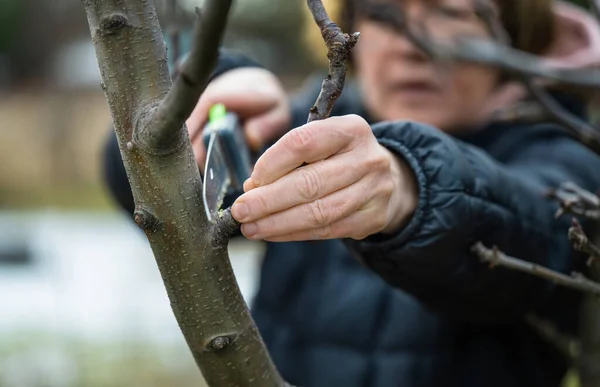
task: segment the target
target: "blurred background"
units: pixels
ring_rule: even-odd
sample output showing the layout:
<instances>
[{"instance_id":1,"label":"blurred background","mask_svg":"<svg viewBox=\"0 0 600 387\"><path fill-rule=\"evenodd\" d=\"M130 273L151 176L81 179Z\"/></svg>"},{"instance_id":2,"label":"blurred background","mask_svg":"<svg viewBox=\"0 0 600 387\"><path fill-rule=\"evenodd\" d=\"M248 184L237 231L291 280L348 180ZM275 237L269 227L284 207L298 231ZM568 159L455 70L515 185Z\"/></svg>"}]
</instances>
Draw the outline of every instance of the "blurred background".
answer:
<instances>
[{"instance_id":1,"label":"blurred background","mask_svg":"<svg viewBox=\"0 0 600 387\"><path fill-rule=\"evenodd\" d=\"M201 378L176 323L146 238L128 217L118 211L101 180L101 152L110 124L109 110L100 86L100 76L83 6L79 0L0 0L0 387L199 386ZM305 2L301 0L236 0L225 40L225 46L238 49L279 75L288 89L293 91L309 73L319 68L312 51L305 47ZM260 243L236 241L230 247L234 268L245 297L251 303L257 277L257 260L263 247ZM180 29L183 49L188 43L188 28L194 23L193 7L201 4L200 0L181 0L175 13L164 0L156 0L162 27L167 36L177 25Z\"/></svg>"},{"instance_id":2,"label":"blurred background","mask_svg":"<svg viewBox=\"0 0 600 387\"><path fill-rule=\"evenodd\" d=\"M0 387L125 387L202 386L202 380L176 323L146 237L130 219L117 209L102 181L101 157L110 122L108 106L100 86L100 76L84 10L80 0L0 0ZM224 43L226 47L237 49L277 74L289 91L297 90L309 74L321 71L325 61L325 47L306 44L307 38L319 33L306 8L305 0L235 0ZM249 304L255 291L258 271L257 263L264 247L261 243L238 240L230 244L230 255L242 291ZM171 0L155 0L167 44L172 30L180 31L182 52L189 43L189 31L194 20L193 7L201 4L202 0L178 0L177 9L171 8ZM575 386L575 377L571 374L564 385Z\"/></svg>"}]
</instances>

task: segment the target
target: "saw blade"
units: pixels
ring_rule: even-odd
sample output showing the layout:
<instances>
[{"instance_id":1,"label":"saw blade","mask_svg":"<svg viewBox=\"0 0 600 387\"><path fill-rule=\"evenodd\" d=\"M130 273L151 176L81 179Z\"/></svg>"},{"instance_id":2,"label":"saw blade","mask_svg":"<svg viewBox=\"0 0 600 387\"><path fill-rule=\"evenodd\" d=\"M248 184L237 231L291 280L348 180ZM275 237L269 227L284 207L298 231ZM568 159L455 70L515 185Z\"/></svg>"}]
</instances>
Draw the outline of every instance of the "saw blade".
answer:
<instances>
[{"instance_id":1,"label":"saw blade","mask_svg":"<svg viewBox=\"0 0 600 387\"><path fill-rule=\"evenodd\" d=\"M219 136L215 132L211 134L207 150L206 162L204 174L203 195L203 199L205 210L208 220L212 222L216 217L218 211L222 205L224 198L231 183L231 178Z\"/></svg>"}]
</instances>

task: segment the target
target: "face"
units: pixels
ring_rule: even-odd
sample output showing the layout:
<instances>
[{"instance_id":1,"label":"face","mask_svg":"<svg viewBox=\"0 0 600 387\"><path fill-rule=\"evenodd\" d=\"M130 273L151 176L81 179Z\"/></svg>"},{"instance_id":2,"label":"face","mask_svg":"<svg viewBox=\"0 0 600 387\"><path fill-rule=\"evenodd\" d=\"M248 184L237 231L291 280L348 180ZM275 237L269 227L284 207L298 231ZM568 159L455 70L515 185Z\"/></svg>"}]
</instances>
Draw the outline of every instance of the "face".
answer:
<instances>
[{"instance_id":1,"label":"face","mask_svg":"<svg viewBox=\"0 0 600 387\"><path fill-rule=\"evenodd\" d=\"M406 38L382 23L359 16L355 28L361 35L353 53L357 75L368 110L379 120L412 120L427 123L447 132L465 129L480 122L498 82L498 73L490 68L467 63L436 64ZM471 5L473 0L369 0L397 4L401 1L408 20L418 20L432 38L445 40L448 44L452 38L461 35L489 37L486 26L476 17Z\"/></svg>"}]
</instances>

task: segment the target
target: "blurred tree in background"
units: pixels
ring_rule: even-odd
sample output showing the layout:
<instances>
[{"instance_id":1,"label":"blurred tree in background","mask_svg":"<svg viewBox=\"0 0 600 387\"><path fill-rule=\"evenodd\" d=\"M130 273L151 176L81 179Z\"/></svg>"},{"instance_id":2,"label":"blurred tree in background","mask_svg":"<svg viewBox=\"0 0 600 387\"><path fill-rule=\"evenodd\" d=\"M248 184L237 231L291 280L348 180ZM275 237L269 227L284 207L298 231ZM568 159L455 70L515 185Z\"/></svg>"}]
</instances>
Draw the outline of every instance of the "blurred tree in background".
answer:
<instances>
[{"instance_id":1,"label":"blurred tree in background","mask_svg":"<svg viewBox=\"0 0 600 387\"><path fill-rule=\"evenodd\" d=\"M0 207L37 207L44 206L113 208L100 182L100 155L110 120L107 105L100 87L100 76L84 10L79 0L0 0L0 113L5 127L14 129L0 132L0 164L7 167L0 170ZM278 74L288 89L296 88L309 73L322 63L315 62L318 57L306 49L305 39L306 33L318 33L318 29L310 21L302 0L236 0L224 42L225 46L238 50ZM174 14L166 0L155 0L163 29L167 36L174 25L182 26L181 32L182 41L181 54L186 51L195 6L201 5L202 0L178 0L178 11ZM176 51L173 47L168 47L170 56Z\"/></svg>"},{"instance_id":2,"label":"blurred tree in background","mask_svg":"<svg viewBox=\"0 0 600 387\"><path fill-rule=\"evenodd\" d=\"M0 206L36 207L48 205L63 207L92 207L111 208L111 204L100 183L99 154L110 117L100 86L100 77L84 11L79 0L0 0L0 116L5 127L14 129L0 131L0 163L6 167L0 170ZM238 50L280 76L285 86L290 90L298 87L311 72L326 65L325 47L321 43L320 34L302 0L235 0L224 42L225 46ZM177 13L173 14L166 0L155 0L168 45L168 34L174 25L181 25L182 53L186 50L195 6L201 5L202 0L179 0ZM332 11L338 2L334 0L325 0L326 7ZM587 6L585 1L575 0L580 5ZM170 46L170 57L177 50Z\"/></svg>"}]
</instances>

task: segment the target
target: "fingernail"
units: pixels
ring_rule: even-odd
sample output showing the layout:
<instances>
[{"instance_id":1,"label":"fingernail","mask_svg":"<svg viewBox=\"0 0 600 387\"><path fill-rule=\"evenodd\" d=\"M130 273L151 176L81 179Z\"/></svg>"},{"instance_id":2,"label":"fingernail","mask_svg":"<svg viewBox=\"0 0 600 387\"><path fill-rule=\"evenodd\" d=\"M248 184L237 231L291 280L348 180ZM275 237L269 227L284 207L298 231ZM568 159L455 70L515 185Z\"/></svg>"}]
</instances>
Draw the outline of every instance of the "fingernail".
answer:
<instances>
[{"instance_id":1,"label":"fingernail","mask_svg":"<svg viewBox=\"0 0 600 387\"><path fill-rule=\"evenodd\" d=\"M242 225L241 228L242 233L247 237L250 238L255 235L258 231L258 228L255 223L248 223Z\"/></svg>"},{"instance_id":2,"label":"fingernail","mask_svg":"<svg viewBox=\"0 0 600 387\"><path fill-rule=\"evenodd\" d=\"M234 203L232 207L232 214L233 216L237 221L241 222L246 218L247 218L249 214L249 209L248 207L245 203L241 202L239 203Z\"/></svg>"}]
</instances>

